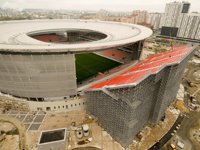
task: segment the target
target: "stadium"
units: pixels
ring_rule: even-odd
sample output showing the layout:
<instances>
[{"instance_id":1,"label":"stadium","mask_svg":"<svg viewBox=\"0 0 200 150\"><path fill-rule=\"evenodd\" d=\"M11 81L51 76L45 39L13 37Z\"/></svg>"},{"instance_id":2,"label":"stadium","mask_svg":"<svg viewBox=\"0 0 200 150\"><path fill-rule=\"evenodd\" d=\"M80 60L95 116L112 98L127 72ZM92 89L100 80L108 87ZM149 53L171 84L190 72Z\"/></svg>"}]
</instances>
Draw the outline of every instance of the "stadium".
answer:
<instances>
[{"instance_id":1,"label":"stadium","mask_svg":"<svg viewBox=\"0 0 200 150\"><path fill-rule=\"evenodd\" d=\"M120 23L86 20L36 20L34 21L12 21L0 23L0 93L11 96L17 101L23 99L23 103L29 102L27 107L31 110L60 111L67 111L80 108L80 104L86 104L86 109L87 113L96 117L99 121L101 126L117 141L124 147L126 147L131 144L134 136L149 122L154 123L158 122L163 116L167 107L175 99L184 70L187 62L193 54L195 47L191 45L176 47L171 51L149 57L140 61L144 40L152 34L151 30L145 27L139 25ZM68 101L68 99L79 96L83 96L83 99Z\"/></svg>"},{"instance_id":2,"label":"stadium","mask_svg":"<svg viewBox=\"0 0 200 150\"><path fill-rule=\"evenodd\" d=\"M0 27L1 25L0 34L1 32L0 43L1 64L0 69L0 92L12 95L16 97L25 98L32 100L46 101L50 100L63 99L69 96L77 95L77 84L86 79L120 65L122 61L118 59L118 61L114 61L105 57L99 56L104 54L93 53L108 49L117 49L121 47L119 51L116 55L121 52L125 60L126 51L132 52L132 60L137 60L140 56L142 48L143 40L152 34L151 30L142 26L121 24L95 21L55 20L57 21L47 20L44 21L23 21L1 22ZM109 56L110 52L105 52Z\"/></svg>"}]
</instances>

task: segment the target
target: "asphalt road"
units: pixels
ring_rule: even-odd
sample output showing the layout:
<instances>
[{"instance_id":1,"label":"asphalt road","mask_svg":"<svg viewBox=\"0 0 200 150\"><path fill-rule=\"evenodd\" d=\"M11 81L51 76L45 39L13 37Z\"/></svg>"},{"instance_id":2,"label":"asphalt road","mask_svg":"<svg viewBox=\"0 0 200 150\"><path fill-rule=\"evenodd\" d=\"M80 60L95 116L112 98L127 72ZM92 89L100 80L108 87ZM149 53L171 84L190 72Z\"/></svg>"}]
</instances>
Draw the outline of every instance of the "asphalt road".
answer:
<instances>
[{"instance_id":1,"label":"asphalt road","mask_svg":"<svg viewBox=\"0 0 200 150\"><path fill-rule=\"evenodd\" d=\"M160 141L156 143L150 148L148 149L151 150L160 150L162 146L163 147L167 141L171 139L172 135L170 134L174 132L174 130L177 130L176 127L179 123L180 125L184 117L183 115L179 115L176 121L173 125L171 129L159 140Z\"/></svg>"}]
</instances>

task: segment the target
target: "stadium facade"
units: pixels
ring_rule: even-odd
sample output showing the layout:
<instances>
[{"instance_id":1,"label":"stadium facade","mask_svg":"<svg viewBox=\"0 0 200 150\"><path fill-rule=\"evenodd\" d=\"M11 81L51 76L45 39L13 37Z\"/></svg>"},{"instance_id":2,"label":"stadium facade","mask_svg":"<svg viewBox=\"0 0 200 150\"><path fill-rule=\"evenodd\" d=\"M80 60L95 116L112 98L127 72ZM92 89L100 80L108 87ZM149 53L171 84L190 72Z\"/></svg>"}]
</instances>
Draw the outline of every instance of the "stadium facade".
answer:
<instances>
[{"instance_id":1,"label":"stadium facade","mask_svg":"<svg viewBox=\"0 0 200 150\"><path fill-rule=\"evenodd\" d=\"M117 141L124 147L128 147L133 141L133 137L140 131L142 130L147 123L156 123L163 117L165 112L167 108L173 100L175 100L179 86L186 64L193 54L194 47L190 46L185 46L176 48L172 51L161 54L156 55L148 58L127 71L109 80L95 84L89 88L91 89L86 92L87 108L88 113L97 117L101 126Z\"/></svg>"},{"instance_id":2,"label":"stadium facade","mask_svg":"<svg viewBox=\"0 0 200 150\"><path fill-rule=\"evenodd\" d=\"M94 21L76 20L40 20L35 21L18 21L0 22L0 31L1 35L0 40L0 92L22 98L26 98L30 100L48 101L60 99L64 99L69 96L77 95L77 87L76 76L75 59L74 54L91 52L104 50L109 48L118 47L125 45L129 51L132 51L132 59L135 60L139 59L143 45L143 40L152 34L151 30L142 26L118 23Z\"/></svg>"}]
</instances>

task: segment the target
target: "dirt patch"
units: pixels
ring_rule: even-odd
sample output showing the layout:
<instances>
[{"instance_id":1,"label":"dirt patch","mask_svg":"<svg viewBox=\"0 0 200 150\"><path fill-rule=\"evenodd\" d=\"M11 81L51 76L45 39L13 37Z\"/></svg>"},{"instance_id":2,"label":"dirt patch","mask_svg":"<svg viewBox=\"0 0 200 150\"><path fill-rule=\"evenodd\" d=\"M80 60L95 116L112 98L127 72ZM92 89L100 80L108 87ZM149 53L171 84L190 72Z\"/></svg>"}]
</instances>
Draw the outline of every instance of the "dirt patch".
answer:
<instances>
[{"instance_id":1,"label":"dirt patch","mask_svg":"<svg viewBox=\"0 0 200 150\"><path fill-rule=\"evenodd\" d=\"M101 150L101 149L94 147L81 147L79 148L75 148L71 150Z\"/></svg>"},{"instance_id":2,"label":"dirt patch","mask_svg":"<svg viewBox=\"0 0 200 150\"><path fill-rule=\"evenodd\" d=\"M199 150L200 148L200 119L194 124L194 128L193 126L189 131L190 139L194 145L195 148Z\"/></svg>"}]
</instances>

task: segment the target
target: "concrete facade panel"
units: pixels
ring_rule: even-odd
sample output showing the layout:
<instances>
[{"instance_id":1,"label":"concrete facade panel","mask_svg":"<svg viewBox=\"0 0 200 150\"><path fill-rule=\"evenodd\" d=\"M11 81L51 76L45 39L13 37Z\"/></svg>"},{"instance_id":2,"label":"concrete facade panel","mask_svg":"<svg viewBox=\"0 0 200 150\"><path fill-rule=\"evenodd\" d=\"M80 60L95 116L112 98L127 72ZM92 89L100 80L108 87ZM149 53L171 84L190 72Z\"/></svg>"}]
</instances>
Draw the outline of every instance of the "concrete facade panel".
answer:
<instances>
[{"instance_id":1,"label":"concrete facade panel","mask_svg":"<svg viewBox=\"0 0 200 150\"><path fill-rule=\"evenodd\" d=\"M0 53L0 91L8 94L20 97L33 98L44 98L63 97L76 94L76 78L75 63L75 59L73 54L53 54L49 53L45 54L25 54L21 53L17 54L7 53Z\"/></svg>"}]
</instances>

